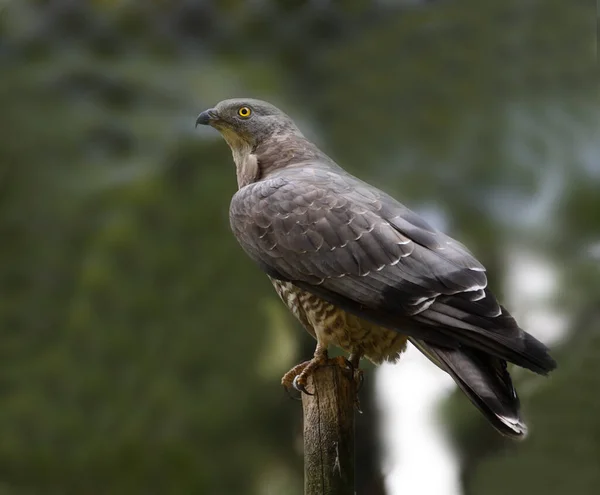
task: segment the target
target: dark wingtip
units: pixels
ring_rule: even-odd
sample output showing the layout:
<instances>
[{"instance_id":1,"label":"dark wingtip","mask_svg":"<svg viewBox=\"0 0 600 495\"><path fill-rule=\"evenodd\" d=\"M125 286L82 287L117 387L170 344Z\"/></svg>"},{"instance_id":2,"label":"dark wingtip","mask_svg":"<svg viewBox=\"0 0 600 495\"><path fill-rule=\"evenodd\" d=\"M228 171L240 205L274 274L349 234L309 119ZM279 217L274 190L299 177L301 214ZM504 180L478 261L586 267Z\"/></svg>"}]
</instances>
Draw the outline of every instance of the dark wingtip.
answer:
<instances>
[{"instance_id":1,"label":"dark wingtip","mask_svg":"<svg viewBox=\"0 0 600 495\"><path fill-rule=\"evenodd\" d=\"M557 363L549 353L548 347L534 337L524 332L525 338L525 355L531 363L531 369L539 374L546 375L557 368Z\"/></svg>"}]
</instances>

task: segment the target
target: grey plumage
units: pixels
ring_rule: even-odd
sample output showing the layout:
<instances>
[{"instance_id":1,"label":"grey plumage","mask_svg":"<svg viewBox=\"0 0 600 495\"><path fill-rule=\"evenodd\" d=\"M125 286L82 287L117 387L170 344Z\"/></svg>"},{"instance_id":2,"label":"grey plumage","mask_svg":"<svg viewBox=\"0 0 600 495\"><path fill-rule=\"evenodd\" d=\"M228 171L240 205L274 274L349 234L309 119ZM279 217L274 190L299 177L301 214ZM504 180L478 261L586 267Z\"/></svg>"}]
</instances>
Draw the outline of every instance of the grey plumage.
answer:
<instances>
[{"instance_id":1,"label":"grey plumage","mask_svg":"<svg viewBox=\"0 0 600 495\"><path fill-rule=\"evenodd\" d=\"M255 100L227 100L216 107L212 124L223 133L231 147L238 170L239 189L232 199L230 210L231 227L242 248L272 279L287 283L373 325L405 334L433 362L453 377L461 389L501 432L514 436L522 436L526 429L519 416L519 402L505 365L508 361L542 374L554 369L555 364L544 345L522 330L488 289L485 269L463 245L427 224L424 220L385 193L347 173L305 138L289 118L271 105ZM251 108L252 116L247 119L236 118L235 113L241 106ZM350 342L349 349L353 352L360 342Z\"/></svg>"}]
</instances>

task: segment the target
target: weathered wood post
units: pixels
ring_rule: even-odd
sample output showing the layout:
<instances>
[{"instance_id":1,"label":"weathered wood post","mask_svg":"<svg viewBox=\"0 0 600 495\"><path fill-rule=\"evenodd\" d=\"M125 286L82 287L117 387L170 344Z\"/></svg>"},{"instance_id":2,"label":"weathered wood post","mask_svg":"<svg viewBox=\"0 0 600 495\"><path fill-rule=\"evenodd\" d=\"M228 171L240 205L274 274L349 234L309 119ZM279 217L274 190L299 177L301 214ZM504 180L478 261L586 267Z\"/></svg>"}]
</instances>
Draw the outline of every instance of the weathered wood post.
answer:
<instances>
[{"instance_id":1,"label":"weathered wood post","mask_svg":"<svg viewBox=\"0 0 600 495\"><path fill-rule=\"evenodd\" d=\"M307 389L315 395L302 394L304 442L304 495L354 495L354 474L355 470L354 449L354 415L356 384L348 372L336 365L319 367L309 378Z\"/></svg>"}]
</instances>

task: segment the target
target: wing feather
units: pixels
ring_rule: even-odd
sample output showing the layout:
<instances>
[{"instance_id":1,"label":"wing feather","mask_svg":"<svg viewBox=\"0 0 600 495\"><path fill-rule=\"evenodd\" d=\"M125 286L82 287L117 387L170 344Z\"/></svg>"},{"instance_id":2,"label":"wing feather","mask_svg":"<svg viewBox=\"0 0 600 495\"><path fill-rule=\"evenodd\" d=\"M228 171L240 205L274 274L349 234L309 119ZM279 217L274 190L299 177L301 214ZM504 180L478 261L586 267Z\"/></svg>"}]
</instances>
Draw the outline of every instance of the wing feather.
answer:
<instances>
[{"instance_id":1,"label":"wing feather","mask_svg":"<svg viewBox=\"0 0 600 495\"><path fill-rule=\"evenodd\" d=\"M488 290L485 269L463 245L431 227L417 215L386 194L340 171L317 166L287 168L268 178L240 189L233 198L230 211L231 226L242 247L270 276L291 282L376 323L419 337L426 334L429 341L438 334L445 345L450 341L476 346L480 349L539 372L547 372L555 366L543 345L521 330Z\"/></svg>"}]
</instances>

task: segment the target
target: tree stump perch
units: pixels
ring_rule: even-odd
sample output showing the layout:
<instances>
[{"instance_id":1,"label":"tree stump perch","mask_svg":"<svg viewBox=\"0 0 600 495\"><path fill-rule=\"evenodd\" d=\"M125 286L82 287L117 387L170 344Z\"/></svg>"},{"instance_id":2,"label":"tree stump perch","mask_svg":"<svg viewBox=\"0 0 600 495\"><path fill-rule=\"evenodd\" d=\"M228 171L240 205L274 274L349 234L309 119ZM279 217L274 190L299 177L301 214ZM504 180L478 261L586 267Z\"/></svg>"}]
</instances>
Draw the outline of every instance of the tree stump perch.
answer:
<instances>
[{"instance_id":1,"label":"tree stump perch","mask_svg":"<svg viewBox=\"0 0 600 495\"><path fill-rule=\"evenodd\" d=\"M309 378L307 388L313 395L302 394L304 446L304 495L354 495L354 474L355 470L354 449L354 413L356 385L352 375L337 365L329 365L318 368Z\"/></svg>"}]
</instances>

